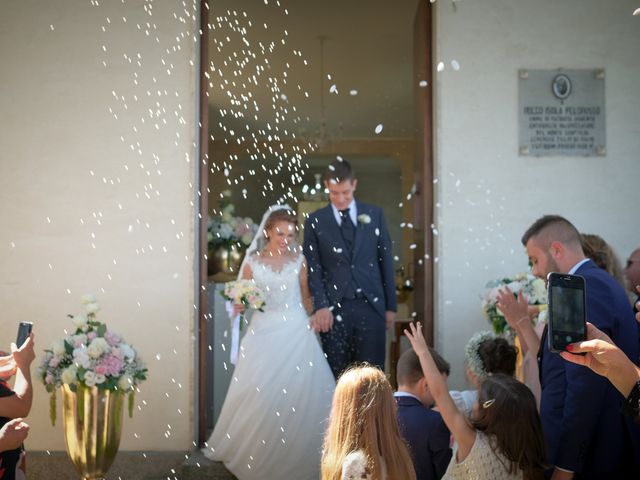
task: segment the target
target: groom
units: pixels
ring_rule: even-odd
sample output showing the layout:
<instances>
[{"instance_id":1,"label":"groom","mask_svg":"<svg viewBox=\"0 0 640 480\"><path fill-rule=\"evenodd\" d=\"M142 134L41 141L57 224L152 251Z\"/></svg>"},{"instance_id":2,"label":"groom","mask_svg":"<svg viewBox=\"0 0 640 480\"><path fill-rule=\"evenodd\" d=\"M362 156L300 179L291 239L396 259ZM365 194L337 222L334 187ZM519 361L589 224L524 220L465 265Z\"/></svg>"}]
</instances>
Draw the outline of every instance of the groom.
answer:
<instances>
[{"instance_id":1,"label":"groom","mask_svg":"<svg viewBox=\"0 0 640 480\"><path fill-rule=\"evenodd\" d=\"M394 323L396 307L395 284L391 241L384 218L382 210L378 207L358 202L353 197L357 185L357 181L348 162L336 160L330 164L324 176L324 183L329 192L330 205L313 212L305 222L304 237L304 252L309 269L308 281L314 304L314 314L311 320L311 327L320 333L323 349L336 379L349 364L365 361L384 369L385 351L385 330Z\"/></svg>"}]
</instances>

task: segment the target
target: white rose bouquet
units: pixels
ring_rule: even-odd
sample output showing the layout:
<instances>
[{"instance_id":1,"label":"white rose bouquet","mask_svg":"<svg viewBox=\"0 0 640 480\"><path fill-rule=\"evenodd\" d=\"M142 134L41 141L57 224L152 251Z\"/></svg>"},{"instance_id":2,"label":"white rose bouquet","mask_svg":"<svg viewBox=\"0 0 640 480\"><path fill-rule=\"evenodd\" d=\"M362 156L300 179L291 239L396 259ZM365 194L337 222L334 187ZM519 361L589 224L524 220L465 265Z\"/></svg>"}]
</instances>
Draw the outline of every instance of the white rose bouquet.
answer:
<instances>
[{"instance_id":1,"label":"white rose bouquet","mask_svg":"<svg viewBox=\"0 0 640 480\"><path fill-rule=\"evenodd\" d=\"M51 421L55 424L56 402L55 390L65 384L74 392L79 386L91 387L128 393L129 416L132 415L135 391L140 382L147 378L147 369L132 346L124 342L121 336L107 329L106 325L96 320L96 314L100 308L93 295L83 295L81 302L85 307L86 315L69 315L76 329L74 333L62 339L54 341L49 349L45 349L42 362L37 372L48 392L51 393L50 412Z\"/></svg>"},{"instance_id":2,"label":"white rose bouquet","mask_svg":"<svg viewBox=\"0 0 640 480\"><path fill-rule=\"evenodd\" d=\"M253 280L242 279L234 281L225 284L225 289L221 292L223 297L232 304L242 304L247 310L250 309L263 311L266 304L263 291L253 282ZM241 314L241 328L243 323L244 314Z\"/></svg>"},{"instance_id":3,"label":"white rose bouquet","mask_svg":"<svg viewBox=\"0 0 640 480\"><path fill-rule=\"evenodd\" d=\"M529 273L520 273L511 278L502 278L490 281L485 286L486 290L482 296L482 309L490 322L495 332L499 334L509 328L502 313L496 306L498 291L507 286L516 296L521 292L525 293L529 305L546 305L547 301L547 294L545 282Z\"/></svg>"}]
</instances>

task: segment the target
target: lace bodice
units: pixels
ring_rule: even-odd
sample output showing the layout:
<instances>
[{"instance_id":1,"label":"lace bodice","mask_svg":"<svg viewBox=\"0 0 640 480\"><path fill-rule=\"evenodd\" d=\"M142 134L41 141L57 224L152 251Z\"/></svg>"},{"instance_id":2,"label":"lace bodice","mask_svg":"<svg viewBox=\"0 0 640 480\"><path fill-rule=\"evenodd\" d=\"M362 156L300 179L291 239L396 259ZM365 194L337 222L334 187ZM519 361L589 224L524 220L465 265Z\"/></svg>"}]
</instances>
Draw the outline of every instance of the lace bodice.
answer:
<instances>
[{"instance_id":1,"label":"lace bodice","mask_svg":"<svg viewBox=\"0 0 640 480\"><path fill-rule=\"evenodd\" d=\"M266 300L265 311L272 311L276 310L302 306L302 297L300 289L300 270L304 257L300 255L294 259L284 264L281 270L275 270L272 266L262 262L258 256L254 254L249 257L247 261L252 270L255 283L264 292Z\"/></svg>"}]
</instances>

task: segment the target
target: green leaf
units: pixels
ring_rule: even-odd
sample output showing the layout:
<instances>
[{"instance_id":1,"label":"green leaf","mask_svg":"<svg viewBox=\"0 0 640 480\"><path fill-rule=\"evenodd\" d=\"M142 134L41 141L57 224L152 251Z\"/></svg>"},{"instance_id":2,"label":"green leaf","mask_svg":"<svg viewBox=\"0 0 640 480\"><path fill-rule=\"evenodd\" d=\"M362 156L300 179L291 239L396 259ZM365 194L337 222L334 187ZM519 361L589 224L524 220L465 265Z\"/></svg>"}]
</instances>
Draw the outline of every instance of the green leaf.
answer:
<instances>
[{"instance_id":1,"label":"green leaf","mask_svg":"<svg viewBox=\"0 0 640 480\"><path fill-rule=\"evenodd\" d=\"M65 340L64 342L65 350L66 354L72 355L74 349L72 345L70 344Z\"/></svg>"},{"instance_id":2,"label":"green leaf","mask_svg":"<svg viewBox=\"0 0 640 480\"><path fill-rule=\"evenodd\" d=\"M107 328L105 324L100 324L97 329L97 333L99 337L104 337L104 335L106 332Z\"/></svg>"}]
</instances>

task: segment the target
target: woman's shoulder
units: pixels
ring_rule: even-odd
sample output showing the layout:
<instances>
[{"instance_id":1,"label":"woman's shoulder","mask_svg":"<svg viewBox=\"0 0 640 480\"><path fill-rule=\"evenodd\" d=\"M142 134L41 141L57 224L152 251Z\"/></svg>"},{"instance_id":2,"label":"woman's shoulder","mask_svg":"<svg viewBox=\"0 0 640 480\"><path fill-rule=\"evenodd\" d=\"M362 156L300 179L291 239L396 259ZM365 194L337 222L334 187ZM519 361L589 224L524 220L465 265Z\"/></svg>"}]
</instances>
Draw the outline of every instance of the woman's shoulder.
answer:
<instances>
[{"instance_id":1,"label":"woman's shoulder","mask_svg":"<svg viewBox=\"0 0 640 480\"><path fill-rule=\"evenodd\" d=\"M368 464L367 457L364 451L359 450L348 453L343 461L342 468L342 473L341 480L358 480L360 479L371 480L371 473Z\"/></svg>"}]
</instances>

